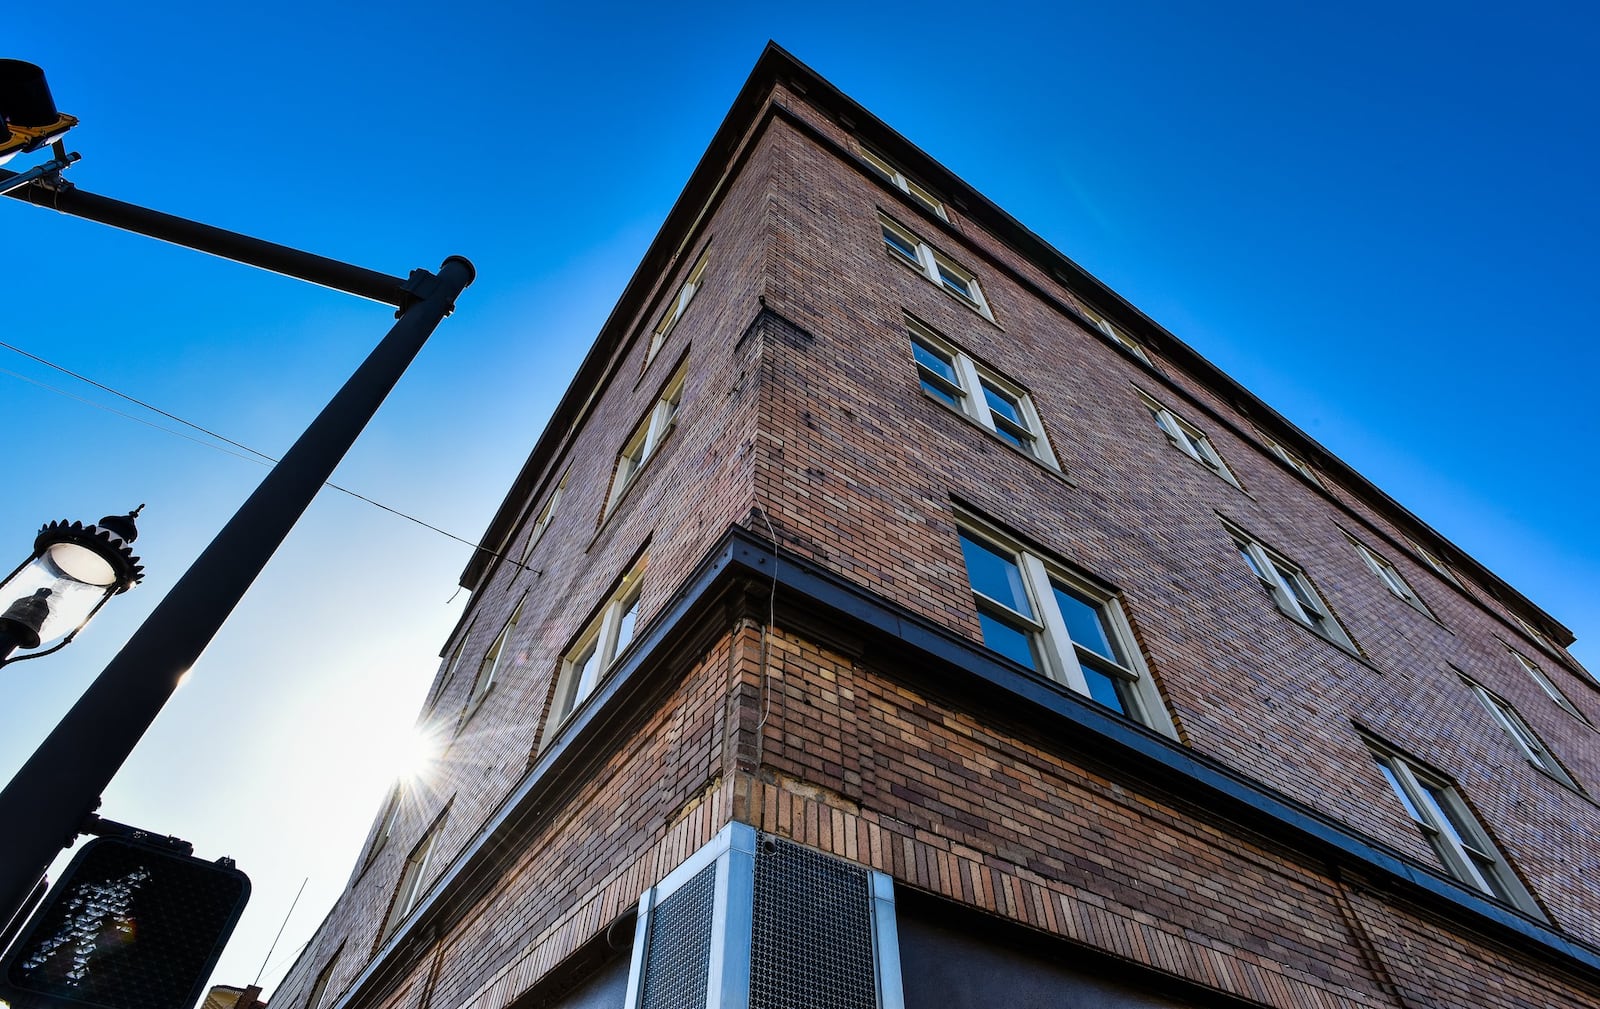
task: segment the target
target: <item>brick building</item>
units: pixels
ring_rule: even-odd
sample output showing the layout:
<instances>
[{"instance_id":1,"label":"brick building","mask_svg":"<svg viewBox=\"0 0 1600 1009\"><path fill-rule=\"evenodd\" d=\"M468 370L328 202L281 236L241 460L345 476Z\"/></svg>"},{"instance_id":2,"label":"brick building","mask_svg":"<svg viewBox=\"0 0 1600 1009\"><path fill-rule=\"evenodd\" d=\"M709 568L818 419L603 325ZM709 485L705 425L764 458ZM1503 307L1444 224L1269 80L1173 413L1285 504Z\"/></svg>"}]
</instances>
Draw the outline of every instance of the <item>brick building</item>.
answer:
<instances>
[{"instance_id":1,"label":"brick building","mask_svg":"<svg viewBox=\"0 0 1600 1009\"><path fill-rule=\"evenodd\" d=\"M761 58L517 478L461 580L474 599L448 642L424 715L452 737L440 785L397 789L380 814L348 888L272 1000L276 1007L734 1006L1523 1007L1600 1005L1599 686L1565 651L1571 633L1220 371L790 56L772 47Z\"/></svg>"}]
</instances>

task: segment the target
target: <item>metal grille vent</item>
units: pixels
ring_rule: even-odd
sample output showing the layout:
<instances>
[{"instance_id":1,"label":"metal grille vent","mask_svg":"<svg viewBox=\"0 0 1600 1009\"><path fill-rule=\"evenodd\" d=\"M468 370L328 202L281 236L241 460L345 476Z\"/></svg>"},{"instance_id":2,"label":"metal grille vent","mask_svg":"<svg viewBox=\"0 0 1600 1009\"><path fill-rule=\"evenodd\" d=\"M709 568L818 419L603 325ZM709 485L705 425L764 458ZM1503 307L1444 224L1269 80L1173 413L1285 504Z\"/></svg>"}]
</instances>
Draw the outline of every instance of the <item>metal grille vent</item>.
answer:
<instances>
[{"instance_id":1,"label":"metal grille vent","mask_svg":"<svg viewBox=\"0 0 1600 1009\"><path fill-rule=\"evenodd\" d=\"M707 1003L716 867L714 863L703 869L658 905L653 913L645 968L641 1009L704 1009Z\"/></svg>"},{"instance_id":2,"label":"metal grille vent","mask_svg":"<svg viewBox=\"0 0 1600 1009\"><path fill-rule=\"evenodd\" d=\"M876 1009L876 995L870 877L867 870L768 835L761 835L755 859L750 1009Z\"/></svg>"}]
</instances>

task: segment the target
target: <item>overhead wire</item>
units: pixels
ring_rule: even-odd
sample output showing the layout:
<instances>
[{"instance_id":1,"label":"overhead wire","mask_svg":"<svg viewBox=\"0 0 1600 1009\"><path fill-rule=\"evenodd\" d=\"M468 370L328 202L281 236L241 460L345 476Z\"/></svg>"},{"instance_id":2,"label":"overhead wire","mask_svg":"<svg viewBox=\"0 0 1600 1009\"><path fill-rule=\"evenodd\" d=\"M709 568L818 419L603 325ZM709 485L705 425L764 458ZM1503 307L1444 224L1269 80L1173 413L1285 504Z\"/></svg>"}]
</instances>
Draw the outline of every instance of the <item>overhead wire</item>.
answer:
<instances>
[{"instance_id":1,"label":"overhead wire","mask_svg":"<svg viewBox=\"0 0 1600 1009\"><path fill-rule=\"evenodd\" d=\"M232 456L265 465L275 465L279 459L159 407L5 341L0 341L0 347L111 395L203 434L210 438L248 454L241 455L213 442L205 441L79 396L7 369L0 369L0 374L7 374L40 388ZM325 481L324 486L349 496L457 542L485 552L524 570L533 570L503 554L472 540L467 539L331 481Z\"/></svg>"}]
</instances>

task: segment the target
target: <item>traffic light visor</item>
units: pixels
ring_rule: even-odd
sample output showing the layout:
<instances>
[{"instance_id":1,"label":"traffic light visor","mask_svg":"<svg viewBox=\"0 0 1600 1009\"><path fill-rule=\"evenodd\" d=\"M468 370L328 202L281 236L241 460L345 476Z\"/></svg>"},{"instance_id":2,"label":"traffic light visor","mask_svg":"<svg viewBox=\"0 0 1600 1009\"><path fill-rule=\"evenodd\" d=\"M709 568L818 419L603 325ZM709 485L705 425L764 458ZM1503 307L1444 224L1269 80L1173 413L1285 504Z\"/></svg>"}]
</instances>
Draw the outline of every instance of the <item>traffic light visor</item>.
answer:
<instances>
[{"instance_id":1,"label":"traffic light visor","mask_svg":"<svg viewBox=\"0 0 1600 1009\"><path fill-rule=\"evenodd\" d=\"M54 124L59 119L59 113L54 103L42 69L33 64L13 59L0 59L0 116L10 125L37 129Z\"/></svg>"}]
</instances>

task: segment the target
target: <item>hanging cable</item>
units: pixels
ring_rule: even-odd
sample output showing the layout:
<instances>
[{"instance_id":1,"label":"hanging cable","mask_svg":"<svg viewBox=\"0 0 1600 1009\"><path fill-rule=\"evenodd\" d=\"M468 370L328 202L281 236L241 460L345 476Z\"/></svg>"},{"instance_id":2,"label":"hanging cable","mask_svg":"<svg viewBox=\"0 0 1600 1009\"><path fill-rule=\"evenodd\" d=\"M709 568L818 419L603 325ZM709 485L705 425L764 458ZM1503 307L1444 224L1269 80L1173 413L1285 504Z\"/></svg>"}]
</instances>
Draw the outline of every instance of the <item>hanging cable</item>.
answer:
<instances>
[{"instance_id":1,"label":"hanging cable","mask_svg":"<svg viewBox=\"0 0 1600 1009\"><path fill-rule=\"evenodd\" d=\"M208 437L249 454L245 457L213 443L204 441L75 395L12 371L0 368L0 374L7 374L51 392L238 458L267 465L277 464L278 459L163 409L4 341L0 341L0 347L203 434ZM472 540L464 538L328 480L324 486L354 498L462 544L481 550L524 571L541 572Z\"/></svg>"}]
</instances>

